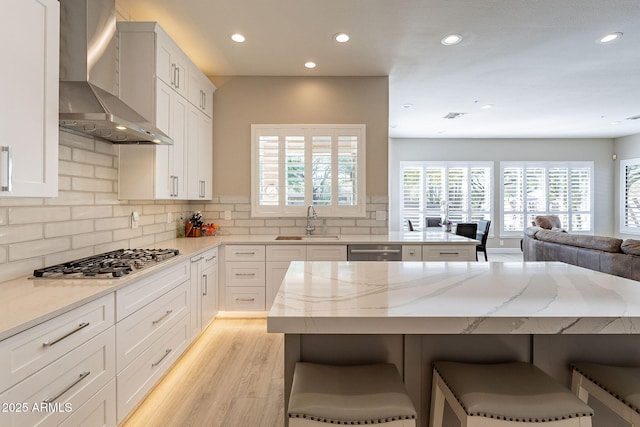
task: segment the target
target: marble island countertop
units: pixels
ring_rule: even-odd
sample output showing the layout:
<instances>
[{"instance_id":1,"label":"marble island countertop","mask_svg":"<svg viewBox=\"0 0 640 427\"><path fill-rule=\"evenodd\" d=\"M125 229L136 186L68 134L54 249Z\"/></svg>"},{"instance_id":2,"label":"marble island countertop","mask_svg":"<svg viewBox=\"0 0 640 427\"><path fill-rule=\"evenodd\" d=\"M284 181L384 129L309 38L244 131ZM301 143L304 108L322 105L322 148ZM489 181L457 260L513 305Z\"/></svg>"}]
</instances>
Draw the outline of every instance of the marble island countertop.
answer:
<instances>
[{"instance_id":1,"label":"marble island countertop","mask_svg":"<svg viewBox=\"0 0 640 427\"><path fill-rule=\"evenodd\" d=\"M640 283L562 263L442 263L398 262L388 263L354 262L292 262L268 316L268 331L301 334L378 334L391 333L414 334L640 334Z\"/></svg>"}]
</instances>

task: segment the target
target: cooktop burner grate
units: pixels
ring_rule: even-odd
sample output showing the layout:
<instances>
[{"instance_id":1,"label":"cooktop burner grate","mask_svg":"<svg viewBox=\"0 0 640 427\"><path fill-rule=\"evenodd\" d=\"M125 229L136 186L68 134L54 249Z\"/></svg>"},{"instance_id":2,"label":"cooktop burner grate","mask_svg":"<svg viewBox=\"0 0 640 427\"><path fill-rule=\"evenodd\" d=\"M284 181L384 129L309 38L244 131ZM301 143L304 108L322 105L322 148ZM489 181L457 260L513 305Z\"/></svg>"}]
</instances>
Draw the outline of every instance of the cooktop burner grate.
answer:
<instances>
[{"instance_id":1,"label":"cooktop burner grate","mask_svg":"<svg viewBox=\"0 0 640 427\"><path fill-rule=\"evenodd\" d=\"M117 250L39 269L34 270L34 278L55 278L70 279L93 278L117 278L133 273L178 255L180 250L174 249L120 249Z\"/></svg>"}]
</instances>

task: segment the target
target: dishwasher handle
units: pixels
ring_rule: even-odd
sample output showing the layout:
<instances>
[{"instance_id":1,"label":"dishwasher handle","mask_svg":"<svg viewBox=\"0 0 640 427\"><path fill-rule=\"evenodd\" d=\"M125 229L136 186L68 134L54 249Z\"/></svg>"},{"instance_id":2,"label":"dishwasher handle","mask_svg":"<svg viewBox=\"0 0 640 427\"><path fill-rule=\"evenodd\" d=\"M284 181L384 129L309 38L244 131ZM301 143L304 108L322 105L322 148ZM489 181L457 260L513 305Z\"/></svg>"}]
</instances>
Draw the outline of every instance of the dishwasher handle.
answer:
<instances>
[{"instance_id":1,"label":"dishwasher handle","mask_svg":"<svg viewBox=\"0 0 640 427\"><path fill-rule=\"evenodd\" d=\"M398 254L402 251L395 249L350 249L350 253L357 254Z\"/></svg>"}]
</instances>

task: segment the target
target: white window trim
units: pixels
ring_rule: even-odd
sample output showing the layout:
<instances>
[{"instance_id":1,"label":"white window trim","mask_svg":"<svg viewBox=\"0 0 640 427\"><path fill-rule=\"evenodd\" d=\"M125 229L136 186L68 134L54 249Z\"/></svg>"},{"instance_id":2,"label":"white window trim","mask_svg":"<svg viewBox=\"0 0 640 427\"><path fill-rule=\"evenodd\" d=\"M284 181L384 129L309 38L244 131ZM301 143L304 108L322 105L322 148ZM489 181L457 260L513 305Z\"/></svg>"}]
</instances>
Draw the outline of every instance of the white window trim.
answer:
<instances>
[{"instance_id":1,"label":"white window trim","mask_svg":"<svg viewBox=\"0 0 640 427\"><path fill-rule=\"evenodd\" d=\"M403 230L405 225L404 223L405 219L404 210L404 195L403 188L403 173L405 167L443 167L447 170L451 168L460 167L465 167L469 168L478 167L485 167L489 168L489 177L490 181L489 186L490 191L489 204L490 208L489 212L490 218L493 223L494 211L494 163L490 161L400 161L399 176L400 189L398 193L398 204L399 208L398 229ZM489 236L490 237L494 236L493 228L491 226ZM448 179L448 174L445 174L445 186ZM420 224L420 228L424 228L424 224Z\"/></svg>"},{"instance_id":2,"label":"white window trim","mask_svg":"<svg viewBox=\"0 0 640 427\"><path fill-rule=\"evenodd\" d=\"M500 236L505 237L522 236L523 231L508 231L504 230L504 169L507 167L520 167L524 168L537 167L541 167L547 169L555 167L580 168L589 167L591 176L590 185L590 202L591 228L587 231L570 231L574 234L584 234L591 235L594 231L595 212L594 196L595 174L594 161L502 161L500 165ZM525 221L524 227L525 229L530 225L526 223L528 212L526 204L523 205ZM571 215L571 194L569 194L569 218ZM548 194L548 181L546 181L546 194ZM556 213L553 212L539 213L552 215ZM561 224L566 227L569 232L568 224ZM523 186L526 184L523 179Z\"/></svg>"},{"instance_id":3,"label":"white window trim","mask_svg":"<svg viewBox=\"0 0 640 427\"><path fill-rule=\"evenodd\" d=\"M312 197L310 190L305 183L305 206L285 206L283 197L278 206L269 206L259 205L259 178L258 174L259 150L258 134L260 130L273 130L273 133L283 137L287 135L296 134L313 135L314 130L321 130L339 133L348 129L357 129L360 135L358 143L357 164L357 192L355 205L345 206L336 205L328 206L313 205L317 213L321 217L366 217L366 125L362 124L251 124L251 216L256 218L263 217L269 218L280 217L302 217L306 216L308 206ZM306 164L311 160L311 150L305 150ZM280 145L279 150L281 160L284 155L284 145ZM284 169L280 167L281 180L284 180ZM331 160L337 165L337 157Z\"/></svg>"},{"instance_id":4,"label":"white window trim","mask_svg":"<svg viewBox=\"0 0 640 427\"><path fill-rule=\"evenodd\" d=\"M620 233L640 235L640 229L636 227L630 227L626 225L626 207L627 203L626 196L627 185L626 178L626 170L627 166L631 166L640 165L640 158L636 158L632 159L625 159L620 161L619 169L620 183L619 189L620 193L619 201L619 215Z\"/></svg>"}]
</instances>

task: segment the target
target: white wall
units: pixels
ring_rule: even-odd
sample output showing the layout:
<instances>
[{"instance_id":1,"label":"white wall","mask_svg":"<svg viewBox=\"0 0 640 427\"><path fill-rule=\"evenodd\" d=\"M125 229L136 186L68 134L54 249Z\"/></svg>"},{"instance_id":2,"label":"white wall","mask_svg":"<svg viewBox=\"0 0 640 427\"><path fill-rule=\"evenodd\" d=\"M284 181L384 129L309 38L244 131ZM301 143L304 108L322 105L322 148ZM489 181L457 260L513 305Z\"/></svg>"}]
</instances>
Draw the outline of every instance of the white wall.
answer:
<instances>
[{"instance_id":1,"label":"white wall","mask_svg":"<svg viewBox=\"0 0 640 427\"><path fill-rule=\"evenodd\" d=\"M594 189L595 205L595 220L594 235L613 235L614 226L614 162L612 158L615 143L610 139L391 139L389 153L389 180L390 230L398 230L400 223L399 215L400 185L399 166L401 161L413 160L444 161L494 161L494 215L492 227L496 237L501 226L498 214L500 210L499 190L500 180L500 161L594 161L595 169ZM504 248L519 247L519 239L504 238ZM488 243L492 247L498 247L497 237Z\"/></svg>"},{"instance_id":2,"label":"white wall","mask_svg":"<svg viewBox=\"0 0 640 427\"><path fill-rule=\"evenodd\" d=\"M640 158L640 134L639 134L629 136L620 138L614 140L614 152L618 159L613 163L615 163L614 201L615 199L614 220L614 234L621 238L629 238L640 239L640 236L620 233L620 161L629 159Z\"/></svg>"}]
</instances>

